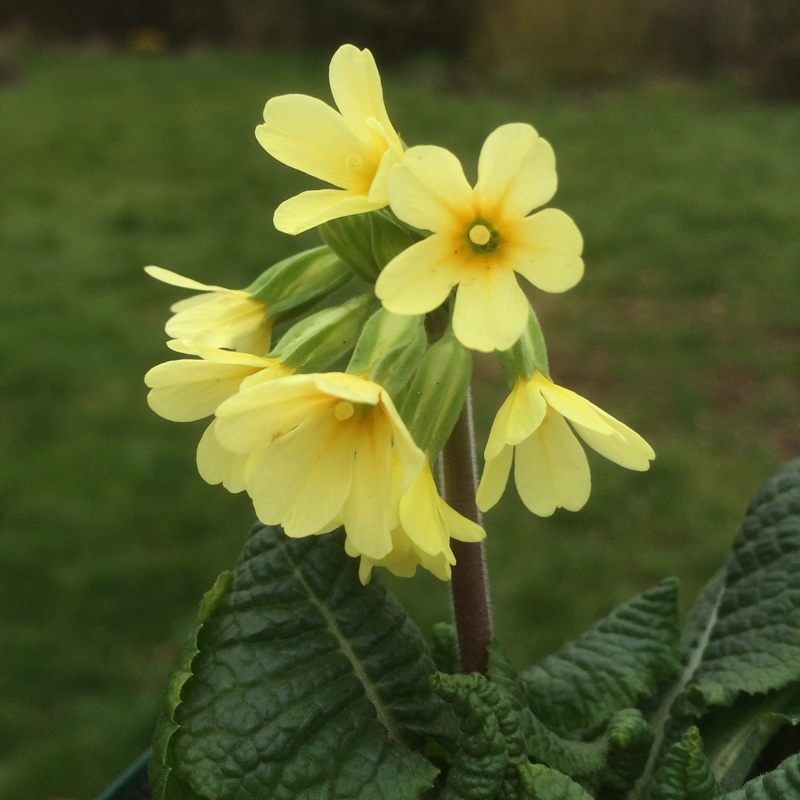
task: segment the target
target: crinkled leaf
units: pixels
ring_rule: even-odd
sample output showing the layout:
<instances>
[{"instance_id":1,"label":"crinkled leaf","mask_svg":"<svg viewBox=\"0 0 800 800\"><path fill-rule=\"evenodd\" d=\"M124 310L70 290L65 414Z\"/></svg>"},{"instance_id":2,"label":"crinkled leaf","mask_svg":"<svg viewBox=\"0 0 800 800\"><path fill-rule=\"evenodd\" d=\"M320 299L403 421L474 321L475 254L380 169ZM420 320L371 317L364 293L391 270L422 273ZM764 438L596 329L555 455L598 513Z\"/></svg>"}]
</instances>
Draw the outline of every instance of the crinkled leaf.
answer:
<instances>
[{"instance_id":1,"label":"crinkled leaf","mask_svg":"<svg viewBox=\"0 0 800 800\"><path fill-rule=\"evenodd\" d=\"M437 770L412 748L422 748L429 737L446 736L453 719L428 686L433 665L421 635L399 604L375 578L366 588L358 581L357 562L345 555L342 532L303 539L290 540L277 528L258 525L249 540L228 591L212 611L198 636L198 649L174 715L178 727L168 743L173 771L202 798L245 800L416 800L421 791L430 785Z\"/></svg>"},{"instance_id":2,"label":"crinkled leaf","mask_svg":"<svg viewBox=\"0 0 800 800\"><path fill-rule=\"evenodd\" d=\"M648 800L714 800L721 795L704 752L702 739L697 727L690 727L680 741L673 744L662 761Z\"/></svg>"},{"instance_id":3,"label":"crinkled leaf","mask_svg":"<svg viewBox=\"0 0 800 800\"><path fill-rule=\"evenodd\" d=\"M739 696L732 706L713 708L702 719L700 725L708 758L713 772L722 790L727 791L740 787L767 744L778 731L800 722L800 685L794 683L784 689L754 696L748 695Z\"/></svg>"},{"instance_id":4,"label":"crinkled leaf","mask_svg":"<svg viewBox=\"0 0 800 800\"><path fill-rule=\"evenodd\" d=\"M761 488L751 502L743 525L734 543L717 596L706 623L694 645L694 651L687 667L692 668L691 686L707 705L727 705L741 692L755 693L778 689L800 678L800 459L785 465Z\"/></svg>"},{"instance_id":5,"label":"crinkled leaf","mask_svg":"<svg viewBox=\"0 0 800 800\"><path fill-rule=\"evenodd\" d=\"M640 696L652 693L660 682L672 672L677 664L677 582L668 580L616 608L603 620L576 641L568 644L559 652L522 673L533 713L550 727L565 733L593 726L608 719L614 712L633 706Z\"/></svg>"},{"instance_id":6,"label":"crinkled leaf","mask_svg":"<svg viewBox=\"0 0 800 800\"><path fill-rule=\"evenodd\" d=\"M546 726L528 707L527 690L520 676L513 667L507 656L497 643L493 642L489 647L488 676L494 686L517 708L522 732L527 742L526 747L530 759L544 764L571 776L588 776L598 774L606 767L608 742L604 735L590 741L564 738Z\"/></svg>"},{"instance_id":7,"label":"crinkled leaf","mask_svg":"<svg viewBox=\"0 0 800 800\"><path fill-rule=\"evenodd\" d=\"M155 800L195 800L198 796L173 772L172 755L170 747L170 740L179 726L175 719L175 711L181 701L181 693L184 685L191 675L191 663L199 651L197 645L198 634L204 623L226 592L232 577L232 572L225 572L220 575L211 589L206 592L200 606L197 623L191 634L186 640L172 669L162 703L162 708L154 736L152 754L149 766L149 786Z\"/></svg>"},{"instance_id":8,"label":"crinkled leaf","mask_svg":"<svg viewBox=\"0 0 800 800\"><path fill-rule=\"evenodd\" d=\"M656 742L650 763L631 800L645 796L646 788L659 764L659 758L697 721L704 728L703 716L712 707L730 707L717 719L724 719L724 731L714 733L713 764L717 775L724 778L731 761L739 775L745 773L756 754L754 746L746 750L749 735L760 722L750 696L765 693L775 693L764 701L792 698L800 680L800 459L782 466L754 496L725 568L704 589L689 619L687 633L683 638L681 667L669 686L663 691L649 717L656 730ZM773 706L768 712L779 713L783 709Z\"/></svg>"},{"instance_id":9,"label":"crinkled leaf","mask_svg":"<svg viewBox=\"0 0 800 800\"><path fill-rule=\"evenodd\" d=\"M593 782L603 800L621 800L633 786L644 770L654 739L653 729L644 718L638 709L630 709L617 713L610 722L605 735L607 743L606 765Z\"/></svg>"},{"instance_id":10,"label":"crinkled leaf","mask_svg":"<svg viewBox=\"0 0 800 800\"><path fill-rule=\"evenodd\" d=\"M450 623L440 622L433 625L431 636L431 644L432 656L439 672L454 674L460 671L460 660L456 628Z\"/></svg>"},{"instance_id":11,"label":"crinkled leaf","mask_svg":"<svg viewBox=\"0 0 800 800\"><path fill-rule=\"evenodd\" d=\"M653 737L652 729L637 709L626 709L615 713L603 733L588 741L561 737L542 723L528 708L526 688L507 656L497 643L493 642L489 648L488 677L520 712L521 729L527 739L527 753L530 759L544 764L574 778L580 777L587 785L605 789L605 797L610 799L621 795L632 786L644 767Z\"/></svg>"},{"instance_id":12,"label":"crinkled leaf","mask_svg":"<svg viewBox=\"0 0 800 800\"><path fill-rule=\"evenodd\" d=\"M442 795L442 800L510 800L518 795L519 779L516 767L526 762L526 743L520 717L520 709L502 689L479 674L465 675L449 675L438 673L431 680L434 691L451 705L460 722L461 734Z\"/></svg>"},{"instance_id":13,"label":"crinkled leaf","mask_svg":"<svg viewBox=\"0 0 800 800\"><path fill-rule=\"evenodd\" d=\"M537 764L529 764L520 766L519 770L526 800L593 800L586 790L566 775L543 765Z\"/></svg>"},{"instance_id":14,"label":"crinkled leaf","mask_svg":"<svg viewBox=\"0 0 800 800\"><path fill-rule=\"evenodd\" d=\"M774 770L749 782L739 790L725 794L720 800L793 800L800 797L800 755L794 755L784 761Z\"/></svg>"}]
</instances>

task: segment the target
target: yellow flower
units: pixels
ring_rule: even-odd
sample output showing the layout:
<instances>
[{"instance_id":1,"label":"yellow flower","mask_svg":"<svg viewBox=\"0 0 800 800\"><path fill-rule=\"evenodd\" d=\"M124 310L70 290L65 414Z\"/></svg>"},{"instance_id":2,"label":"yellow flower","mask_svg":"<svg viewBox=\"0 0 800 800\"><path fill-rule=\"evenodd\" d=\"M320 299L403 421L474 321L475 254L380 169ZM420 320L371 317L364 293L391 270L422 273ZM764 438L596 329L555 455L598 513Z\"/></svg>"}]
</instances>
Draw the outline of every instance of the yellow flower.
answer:
<instances>
[{"instance_id":1,"label":"yellow flower","mask_svg":"<svg viewBox=\"0 0 800 800\"><path fill-rule=\"evenodd\" d=\"M411 147L389 176L390 206L398 218L410 225L434 233L396 256L377 278L376 293L388 310L401 314L423 314L443 304L454 286L458 286L452 323L456 336L467 347L484 352L509 349L520 336L528 320L529 303L514 274L518 273L543 291L562 292L574 286L583 275L582 238L572 219L558 209L546 209L529 216L531 210L551 200L557 185L553 150L528 124L511 123L494 130L481 149L476 187L471 188L456 157L443 148L431 146Z\"/></svg>"},{"instance_id":2,"label":"yellow flower","mask_svg":"<svg viewBox=\"0 0 800 800\"><path fill-rule=\"evenodd\" d=\"M317 98L296 94L280 96L268 100L264 110L264 123L256 127L256 137L267 152L279 161L339 188L306 191L282 203L275 212L274 223L277 229L286 233L296 234L336 218L375 210L388 204L387 178L389 170L402 156L402 144L389 119L384 104L380 77L373 57L369 50L360 50L352 45L342 45L331 59L329 74L331 91L339 112Z\"/></svg>"},{"instance_id":3,"label":"yellow flower","mask_svg":"<svg viewBox=\"0 0 800 800\"><path fill-rule=\"evenodd\" d=\"M267 524L281 524L288 536L300 537L327 532L343 524L353 549L371 558L380 560L391 551L395 513L392 509L392 458L398 458L403 489L410 486L426 462L426 456L413 441L387 392L373 381L343 373L297 375L251 387L230 398L217 409L216 436L224 449L245 456L254 456L244 481L259 518Z\"/></svg>"},{"instance_id":4,"label":"yellow flower","mask_svg":"<svg viewBox=\"0 0 800 800\"><path fill-rule=\"evenodd\" d=\"M485 537L485 531L480 526L464 517L453 509L439 496L429 464L427 462L406 493L400 496L400 480L394 480L395 496L391 505L398 508L397 520L392 531L392 550L381 559L372 558L358 551L348 539L346 546L347 552L354 557L360 556L359 576L363 584L368 583L373 566L380 566L401 577L412 577L420 565L445 582L451 578L451 566L456 563L450 544L451 537L466 542L477 542Z\"/></svg>"},{"instance_id":5,"label":"yellow flower","mask_svg":"<svg viewBox=\"0 0 800 800\"><path fill-rule=\"evenodd\" d=\"M293 374L293 370L281 364L280 360L224 350L185 340L168 342L171 349L182 354L200 356L199 358L173 360L153 367L145 376L145 383L151 390L148 395L148 404L159 415L172 421L185 422L197 420L213 415L219 405L242 389L259 383ZM214 434L215 421L206 429L198 447L197 458L200 475L210 484L222 483L231 493L244 489L244 477L248 458L225 451L218 442Z\"/></svg>"},{"instance_id":6,"label":"yellow flower","mask_svg":"<svg viewBox=\"0 0 800 800\"><path fill-rule=\"evenodd\" d=\"M272 322L266 320L267 308L265 304L252 299L248 292L204 284L160 267L150 266L144 269L152 278L177 287L195 290L202 293L174 303L170 308L174 313L165 326L166 334L175 339L187 339L217 348L229 348L260 355L269 352Z\"/></svg>"},{"instance_id":7,"label":"yellow flower","mask_svg":"<svg viewBox=\"0 0 800 800\"><path fill-rule=\"evenodd\" d=\"M520 497L529 510L540 516L550 516L559 506L576 512L588 501L591 483L587 457L566 419L584 442L606 458L628 469L644 471L655 456L651 447L641 436L578 394L555 384L538 371L527 379L520 378L496 415L485 450L486 461L477 496L478 505L484 511L495 505L505 488L513 459L515 463L515 481Z\"/></svg>"}]
</instances>

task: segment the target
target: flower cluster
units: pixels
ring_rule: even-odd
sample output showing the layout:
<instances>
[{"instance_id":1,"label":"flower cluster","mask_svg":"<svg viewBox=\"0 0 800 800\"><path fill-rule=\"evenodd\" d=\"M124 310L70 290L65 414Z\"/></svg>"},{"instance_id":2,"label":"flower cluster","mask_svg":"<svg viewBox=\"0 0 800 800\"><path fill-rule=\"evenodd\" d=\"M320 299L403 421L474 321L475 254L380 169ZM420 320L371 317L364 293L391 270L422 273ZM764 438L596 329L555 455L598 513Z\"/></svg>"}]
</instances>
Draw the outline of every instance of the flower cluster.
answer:
<instances>
[{"instance_id":1,"label":"flower cluster","mask_svg":"<svg viewBox=\"0 0 800 800\"><path fill-rule=\"evenodd\" d=\"M577 437L607 458L629 469L646 470L654 452L638 434L583 398L550 380L542 333L518 276L545 293L572 288L583 277L582 238L574 222L563 211L544 207L557 191L553 148L528 124L511 122L489 134L479 155L476 185L470 186L458 158L443 148L429 145L405 147L386 114L379 72L369 51L345 44L330 63L330 87L337 109L304 94L269 99L255 137L272 157L330 185L289 198L274 211L275 228L291 235L317 227L325 244L274 264L246 289L234 290L200 283L157 267L147 268L153 278L200 293L176 303L166 327L171 349L187 357L154 366L146 376L152 410L172 421L211 419L197 449L200 476L233 492L247 491L262 522L281 525L289 537L305 537L345 527L347 553L360 559L360 576L365 583L375 565L409 576L419 565L446 581L455 561L450 541L479 542L485 531L445 502L436 486L437 458L463 409L470 379L471 350L495 354L509 378L511 393L498 412L487 443L477 502L486 511L501 497L515 459L515 484L524 503L534 514L550 515L558 506L575 511L586 503L591 488L587 457Z\"/></svg>"}]
</instances>

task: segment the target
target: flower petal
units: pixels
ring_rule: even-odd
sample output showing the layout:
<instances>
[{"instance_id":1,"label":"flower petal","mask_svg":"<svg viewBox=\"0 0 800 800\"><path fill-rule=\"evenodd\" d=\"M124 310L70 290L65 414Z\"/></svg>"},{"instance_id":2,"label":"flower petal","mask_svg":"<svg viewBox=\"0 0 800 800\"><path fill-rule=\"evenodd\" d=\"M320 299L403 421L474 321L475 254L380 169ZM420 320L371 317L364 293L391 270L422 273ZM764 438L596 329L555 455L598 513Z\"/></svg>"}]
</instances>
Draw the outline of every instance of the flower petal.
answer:
<instances>
[{"instance_id":1,"label":"flower petal","mask_svg":"<svg viewBox=\"0 0 800 800\"><path fill-rule=\"evenodd\" d=\"M370 119L376 121L382 132L377 135L398 149L403 148L391 124L385 108L380 77L373 55L368 49L361 50L351 44L341 45L330 61L329 80L333 98L345 121L363 139L367 139L376 133L376 126L368 124Z\"/></svg>"},{"instance_id":2,"label":"flower petal","mask_svg":"<svg viewBox=\"0 0 800 800\"><path fill-rule=\"evenodd\" d=\"M412 543L422 551L430 555L437 555L450 546L448 542L449 538L438 510L440 498L429 466L425 466L400 500L400 521L403 529Z\"/></svg>"},{"instance_id":3,"label":"flower petal","mask_svg":"<svg viewBox=\"0 0 800 800\"><path fill-rule=\"evenodd\" d=\"M606 422L613 432L609 435L604 435L590 428L575 422L573 424L577 432L586 443L602 456L623 467L634 470L643 471L649 469L650 463L655 457L655 453L650 445L637 433L602 410L594 407Z\"/></svg>"},{"instance_id":4,"label":"flower petal","mask_svg":"<svg viewBox=\"0 0 800 800\"><path fill-rule=\"evenodd\" d=\"M488 136L481 150L478 167L478 179L475 189L485 216L498 226L502 226L504 220L523 217L533 209L548 202L555 194L557 183L554 154L550 145L540 137L532 126L521 123L511 123L499 127Z\"/></svg>"},{"instance_id":5,"label":"flower petal","mask_svg":"<svg viewBox=\"0 0 800 800\"><path fill-rule=\"evenodd\" d=\"M550 409L541 425L533 435L516 447L515 458L515 481L520 498L529 510L540 516L550 516L559 506L575 512L584 506L590 494L591 482L589 467L585 452L564 419L556 412Z\"/></svg>"},{"instance_id":6,"label":"flower petal","mask_svg":"<svg viewBox=\"0 0 800 800\"><path fill-rule=\"evenodd\" d=\"M359 551L370 558L379 559L386 555L392 547L390 505L392 468L391 427L379 408L369 413L373 416L372 423L359 431L359 436L353 459L351 489L344 506L344 523L348 538Z\"/></svg>"},{"instance_id":7,"label":"flower petal","mask_svg":"<svg viewBox=\"0 0 800 800\"><path fill-rule=\"evenodd\" d=\"M466 347L483 352L509 349L519 338L526 326L529 313L529 303L511 270L488 266L469 269L468 275L462 275L457 291L453 319L453 329L458 340Z\"/></svg>"},{"instance_id":8,"label":"flower petal","mask_svg":"<svg viewBox=\"0 0 800 800\"><path fill-rule=\"evenodd\" d=\"M331 220L350 215L369 212L386 206L386 199L374 201L364 194L355 194L351 190L337 189L322 189L305 191L282 202L274 212L273 223L278 231L285 233L295 235Z\"/></svg>"},{"instance_id":9,"label":"flower petal","mask_svg":"<svg viewBox=\"0 0 800 800\"><path fill-rule=\"evenodd\" d=\"M601 414L599 409L590 402L575 392L555 384L537 372L531 382L543 395L549 405L572 423L597 432L603 435L609 435L613 432L612 428Z\"/></svg>"},{"instance_id":10,"label":"flower petal","mask_svg":"<svg viewBox=\"0 0 800 800\"><path fill-rule=\"evenodd\" d=\"M350 374L338 372L331 373L319 373L307 376L307 380L312 383L317 390L332 397L360 404L377 405L389 397L378 384Z\"/></svg>"},{"instance_id":11,"label":"flower petal","mask_svg":"<svg viewBox=\"0 0 800 800\"><path fill-rule=\"evenodd\" d=\"M524 381L520 380L512 391L513 399L507 430L506 443L515 446L529 437L541 424L547 412L547 403L538 385L532 381Z\"/></svg>"},{"instance_id":12,"label":"flower petal","mask_svg":"<svg viewBox=\"0 0 800 800\"><path fill-rule=\"evenodd\" d=\"M461 260L453 254L451 244L446 237L434 234L406 249L387 264L379 275L375 285L375 293L388 311L400 314L420 314L429 312L441 305L460 279L462 266Z\"/></svg>"},{"instance_id":13,"label":"flower petal","mask_svg":"<svg viewBox=\"0 0 800 800\"><path fill-rule=\"evenodd\" d=\"M252 456L235 454L221 446L215 434L216 419L205 430L197 447L197 461L198 471L203 480L212 485L222 484L230 493L238 493L244 490L248 466L252 460Z\"/></svg>"},{"instance_id":14,"label":"flower petal","mask_svg":"<svg viewBox=\"0 0 800 800\"><path fill-rule=\"evenodd\" d=\"M160 364L147 371L144 381L152 389L148 394L148 403L154 412L167 419L180 422L197 420L213 414L220 404L238 391L242 380L254 371L253 367L237 364L224 364L192 359L180 359Z\"/></svg>"},{"instance_id":15,"label":"flower petal","mask_svg":"<svg viewBox=\"0 0 800 800\"><path fill-rule=\"evenodd\" d=\"M217 435L224 447L238 453L247 453L268 448L274 442L306 421L333 406L336 402L329 397L309 388L309 376L300 375L283 378L254 386L238 393L221 404L217 410Z\"/></svg>"},{"instance_id":16,"label":"flower petal","mask_svg":"<svg viewBox=\"0 0 800 800\"><path fill-rule=\"evenodd\" d=\"M267 309L263 303L253 300L244 292L232 292L227 289L224 293L200 294L177 302L171 307L174 314L165 325L167 335L176 339L188 339L219 348L240 346L244 340L266 340L268 351L271 328L271 324L264 322Z\"/></svg>"},{"instance_id":17,"label":"flower petal","mask_svg":"<svg viewBox=\"0 0 800 800\"><path fill-rule=\"evenodd\" d=\"M263 457L248 481L247 489L260 519L267 524L281 524L288 536L301 537L321 533L340 512L350 490L352 481L354 444L347 435L347 431L330 415L313 415L305 419L302 424L274 442L272 446L264 452Z\"/></svg>"},{"instance_id":18,"label":"flower petal","mask_svg":"<svg viewBox=\"0 0 800 800\"><path fill-rule=\"evenodd\" d=\"M472 189L467 181L460 163L452 153L441 147L424 145L410 148L405 152L401 161L389 174L389 199L391 207L398 218L414 227L435 232L466 229L475 217Z\"/></svg>"},{"instance_id":19,"label":"flower petal","mask_svg":"<svg viewBox=\"0 0 800 800\"><path fill-rule=\"evenodd\" d=\"M483 472L476 495L476 503L481 511L487 511L499 501L505 489L510 471L514 454L514 448L506 445L496 457L486 460Z\"/></svg>"},{"instance_id":20,"label":"flower petal","mask_svg":"<svg viewBox=\"0 0 800 800\"><path fill-rule=\"evenodd\" d=\"M202 283L193 279L182 276L172 271L156 266L147 266L143 269L147 274L157 280L173 286L190 289L198 291L231 291L221 287Z\"/></svg>"},{"instance_id":21,"label":"flower petal","mask_svg":"<svg viewBox=\"0 0 800 800\"><path fill-rule=\"evenodd\" d=\"M354 156L360 159L362 163L370 157L364 143L336 110L319 99L299 94L290 94L271 98L264 108L264 122L256 127L256 138L263 148L278 161L340 188L351 188L364 182L364 177L357 169L353 169ZM367 178L364 189L368 188L371 178Z\"/></svg>"},{"instance_id":22,"label":"flower petal","mask_svg":"<svg viewBox=\"0 0 800 800\"><path fill-rule=\"evenodd\" d=\"M549 292L563 292L575 286L583 275L584 265L580 256L583 244L582 236L572 219L560 210L547 208L522 220L514 229L511 241L506 243L506 250L509 266L541 290Z\"/></svg>"},{"instance_id":23,"label":"flower petal","mask_svg":"<svg viewBox=\"0 0 800 800\"><path fill-rule=\"evenodd\" d=\"M484 457L487 461L496 458L508 443L509 433L509 422L516 394L519 390L520 383L517 383L509 395L501 405L496 414L490 430L484 452Z\"/></svg>"},{"instance_id":24,"label":"flower petal","mask_svg":"<svg viewBox=\"0 0 800 800\"><path fill-rule=\"evenodd\" d=\"M486 535L485 530L479 525L463 516L440 498L439 509L448 531L450 537L464 542L477 542L483 540Z\"/></svg>"}]
</instances>

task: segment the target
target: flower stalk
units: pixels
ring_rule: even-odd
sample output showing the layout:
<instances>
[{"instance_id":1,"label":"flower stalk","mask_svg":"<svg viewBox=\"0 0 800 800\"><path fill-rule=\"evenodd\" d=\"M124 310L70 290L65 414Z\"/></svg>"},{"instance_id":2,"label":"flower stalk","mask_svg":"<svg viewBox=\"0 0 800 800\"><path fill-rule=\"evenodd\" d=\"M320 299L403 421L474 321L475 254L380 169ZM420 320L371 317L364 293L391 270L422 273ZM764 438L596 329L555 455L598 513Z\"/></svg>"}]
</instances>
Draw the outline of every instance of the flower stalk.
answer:
<instances>
[{"instance_id":1,"label":"flower stalk","mask_svg":"<svg viewBox=\"0 0 800 800\"><path fill-rule=\"evenodd\" d=\"M462 673L476 673L486 674L488 659L488 646L492 638L492 625L488 578L485 561L484 541L463 542L453 539L452 549L456 559L450 584L453 615L457 635ZM469 391L462 411L442 452L443 491L445 499L452 508L476 524L481 525L481 514L476 503L476 464L471 398Z\"/></svg>"}]
</instances>

